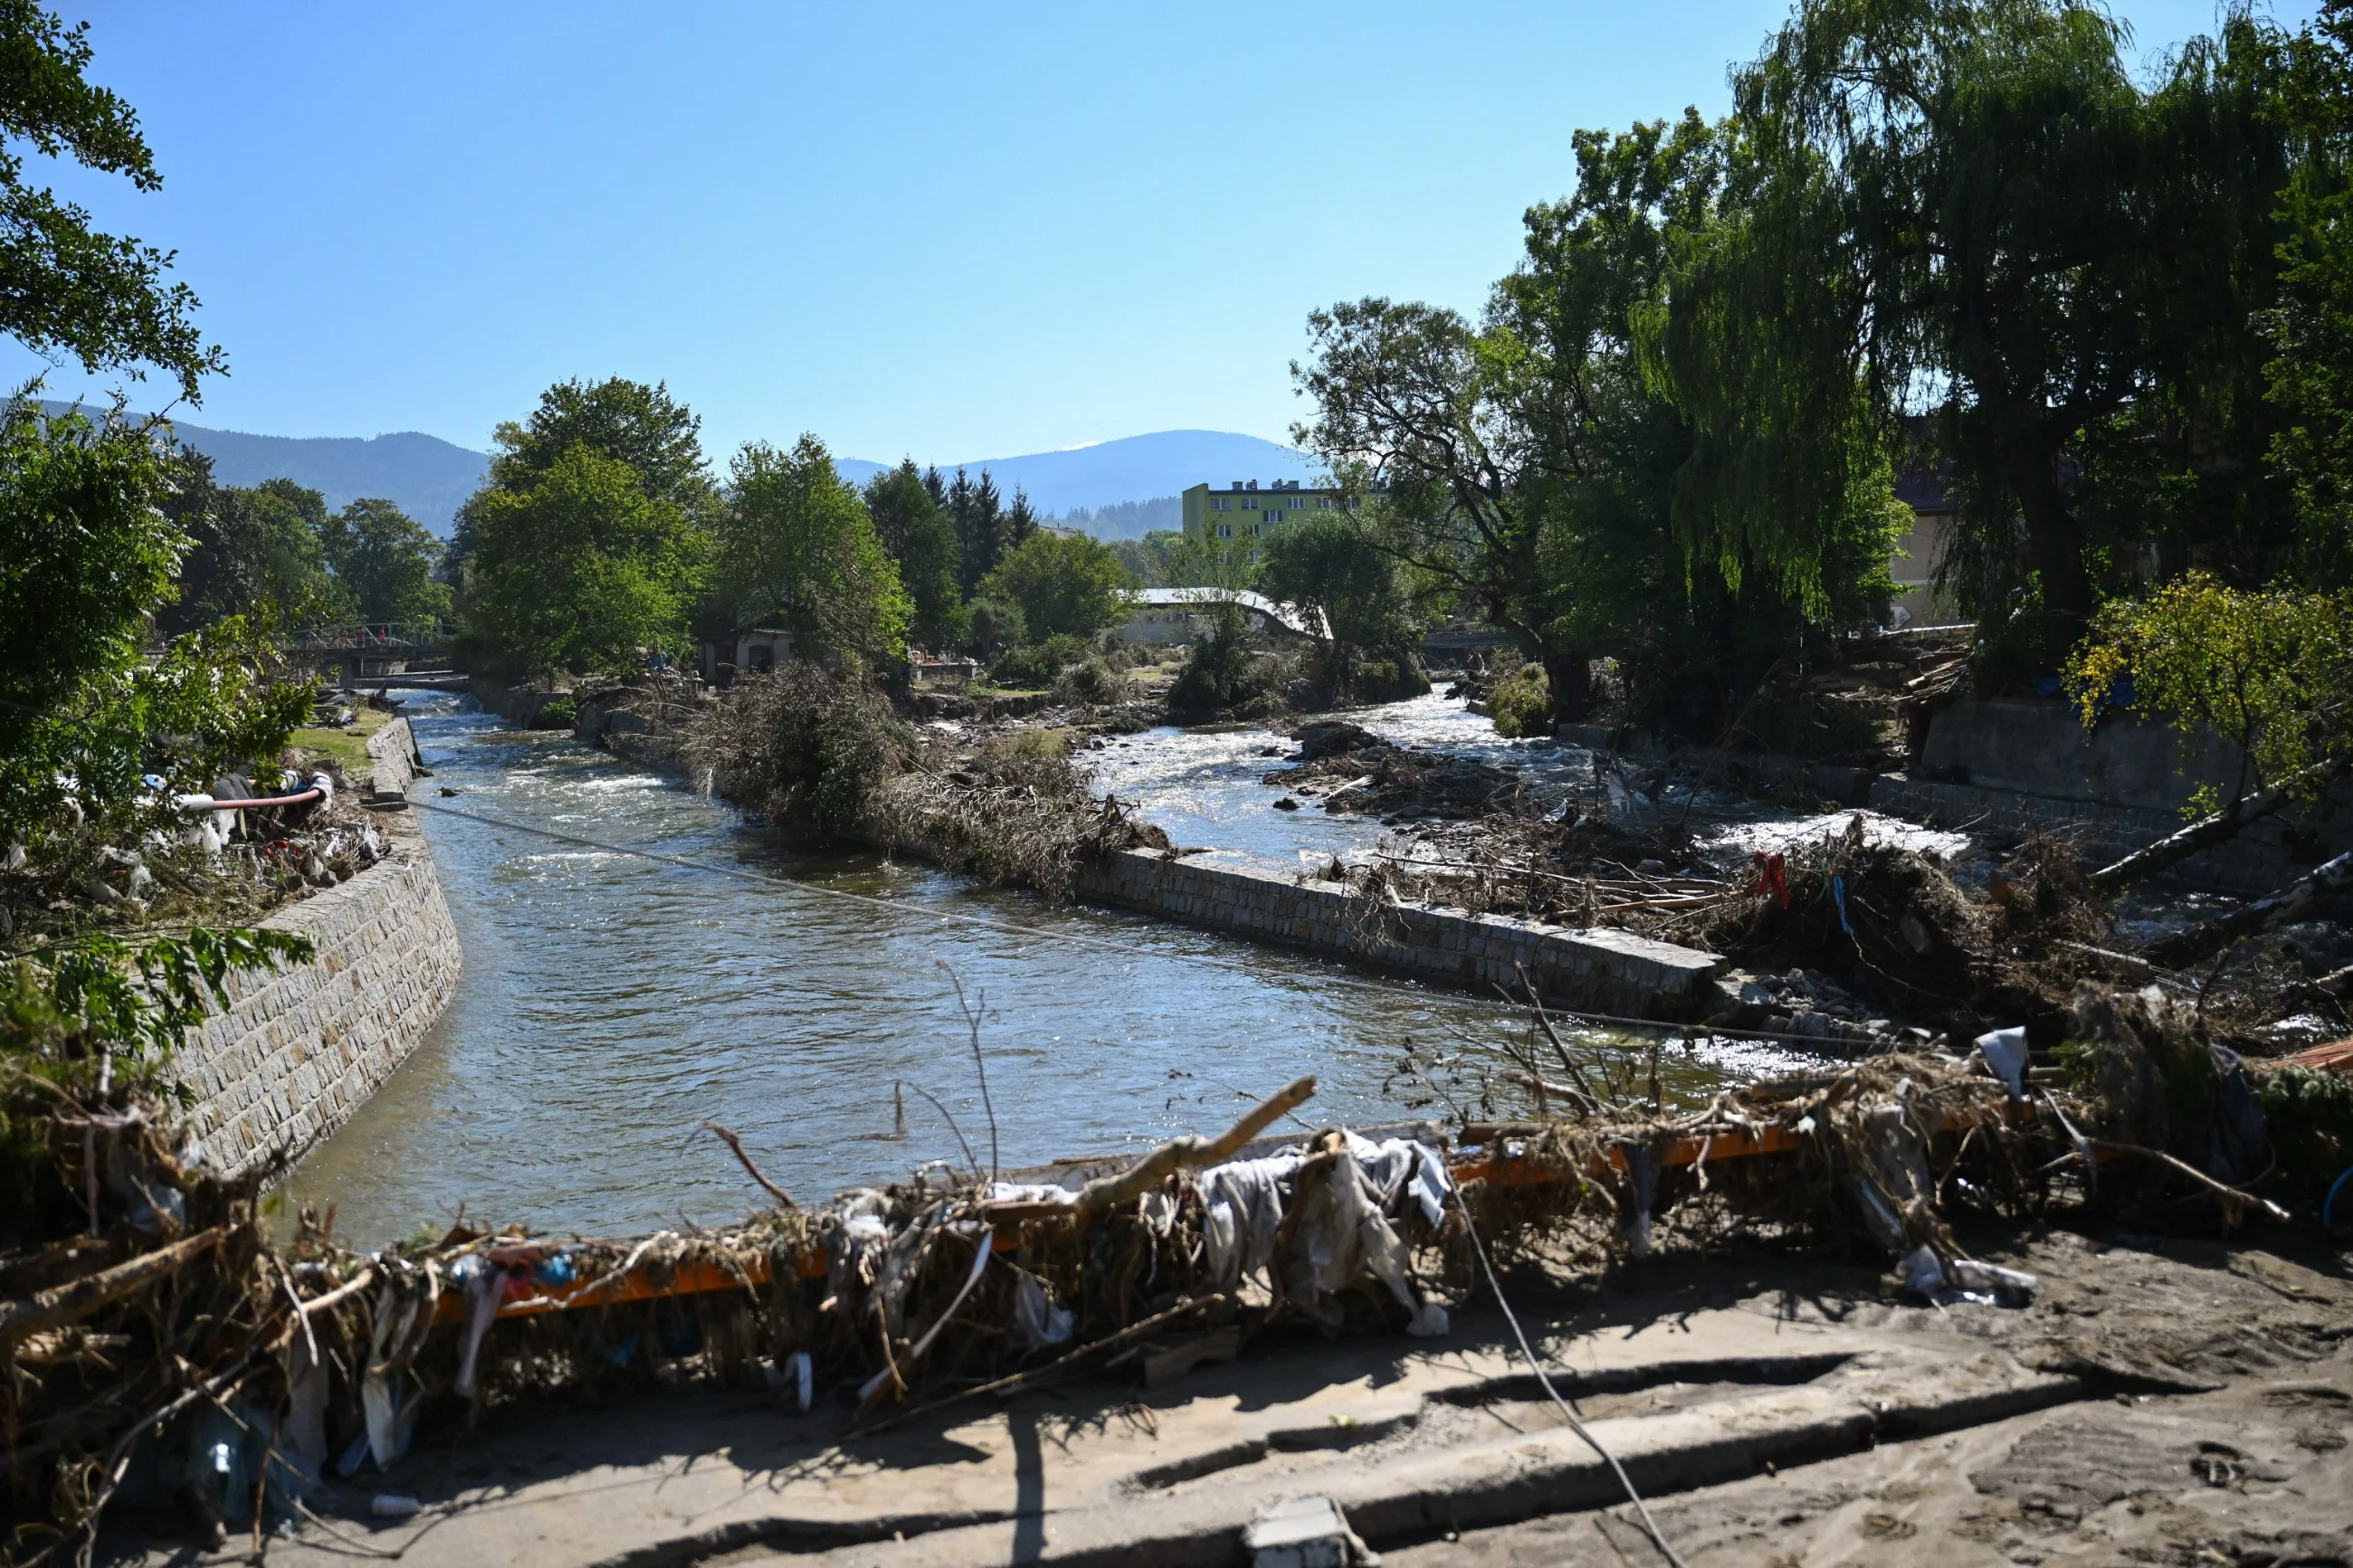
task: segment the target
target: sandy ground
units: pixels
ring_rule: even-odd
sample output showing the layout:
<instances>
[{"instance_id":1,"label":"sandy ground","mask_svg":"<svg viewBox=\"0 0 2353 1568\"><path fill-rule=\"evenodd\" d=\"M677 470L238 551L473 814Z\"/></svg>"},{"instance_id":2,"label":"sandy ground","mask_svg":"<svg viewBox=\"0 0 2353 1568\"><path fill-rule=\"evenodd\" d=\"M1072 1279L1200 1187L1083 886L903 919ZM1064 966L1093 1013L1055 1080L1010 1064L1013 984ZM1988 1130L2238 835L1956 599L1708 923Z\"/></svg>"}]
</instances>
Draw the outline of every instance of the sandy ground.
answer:
<instances>
[{"instance_id":1,"label":"sandy ground","mask_svg":"<svg viewBox=\"0 0 2353 1568\"><path fill-rule=\"evenodd\" d=\"M1523 1270L1506 1288L1592 1426L1653 1495L1659 1522L1689 1564L1987 1563L2353 1563L2353 1275L2337 1255L2274 1235L2239 1244L2053 1232L1972 1237L1979 1253L2035 1270L2043 1287L2026 1310L1907 1304L1875 1268L1755 1253L1662 1258L1580 1289ZM1444 1342L1269 1337L1170 1387L1146 1392L1109 1373L1001 1403L962 1405L877 1435L854 1435L839 1403L803 1415L765 1396L679 1390L599 1407L522 1405L492 1414L479 1431L317 1503L327 1522L269 1542L269 1561L303 1566L398 1550L406 1563L1240 1563L1239 1526L1274 1498L1315 1490L1339 1497L1389 1563L1411 1566L1662 1562L1607 1493L1606 1479L1526 1375L1492 1305L1466 1308ZM123 1524L110 1541L111 1560L187 1563L249 1555L249 1540L210 1556ZM416 1495L424 1512L396 1522L369 1517L375 1490Z\"/></svg>"}]
</instances>

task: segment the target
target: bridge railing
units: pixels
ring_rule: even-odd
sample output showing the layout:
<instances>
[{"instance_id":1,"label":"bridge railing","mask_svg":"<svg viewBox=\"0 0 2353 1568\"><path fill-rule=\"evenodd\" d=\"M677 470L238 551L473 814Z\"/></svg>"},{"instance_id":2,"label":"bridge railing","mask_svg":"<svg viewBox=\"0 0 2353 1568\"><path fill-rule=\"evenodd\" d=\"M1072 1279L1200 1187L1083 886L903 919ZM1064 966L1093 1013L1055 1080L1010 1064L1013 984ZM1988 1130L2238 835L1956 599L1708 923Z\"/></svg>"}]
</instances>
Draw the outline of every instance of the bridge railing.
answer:
<instances>
[{"instance_id":1,"label":"bridge railing","mask_svg":"<svg viewBox=\"0 0 2353 1568\"><path fill-rule=\"evenodd\" d=\"M292 656L357 652L393 655L438 651L455 635L455 627L443 622L386 622L383 623L359 623L308 627L290 633L284 641L287 652Z\"/></svg>"}]
</instances>

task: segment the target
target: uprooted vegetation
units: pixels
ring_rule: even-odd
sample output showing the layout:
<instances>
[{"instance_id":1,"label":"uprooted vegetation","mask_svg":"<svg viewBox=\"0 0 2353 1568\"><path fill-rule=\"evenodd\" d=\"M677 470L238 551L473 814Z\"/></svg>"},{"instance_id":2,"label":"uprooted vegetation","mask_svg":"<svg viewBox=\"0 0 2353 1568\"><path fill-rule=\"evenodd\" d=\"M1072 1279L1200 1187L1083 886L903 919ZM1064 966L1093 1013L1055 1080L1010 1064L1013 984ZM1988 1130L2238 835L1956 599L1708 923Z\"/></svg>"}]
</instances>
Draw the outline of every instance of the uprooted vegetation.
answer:
<instances>
[{"instance_id":1,"label":"uprooted vegetation","mask_svg":"<svg viewBox=\"0 0 2353 1568\"><path fill-rule=\"evenodd\" d=\"M854 841L917 855L934 863L995 882L1026 886L1055 900L1070 897L1078 867L1112 851L1136 847L1168 847L1164 833L1132 817L1119 801L1092 795L1086 775L1071 761L1070 735L1044 729L1012 730L965 745L935 731L919 732L899 721L883 696L855 679L797 662L770 676L746 678L691 718L679 741L679 757L697 782L758 813L790 841L811 847Z\"/></svg>"},{"instance_id":2,"label":"uprooted vegetation","mask_svg":"<svg viewBox=\"0 0 2353 1568\"><path fill-rule=\"evenodd\" d=\"M2033 1082L2009 1082L1986 1061L1921 1053L1719 1091L1674 1110L1648 1074L1608 1063L1539 1012L1449 1073L1461 1105L1453 1134L1259 1136L1313 1095L1313 1079L1290 1086L1219 1139L1177 1139L1137 1162L1097 1161L1000 1180L972 1158L804 1207L726 1138L774 1205L732 1226L596 1240L468 1226L365 1255L337 1242L331 1217L306 1213L282 1245L257 1218L262 1167L231 1179L197 1157L142 1073L104 1073L105 1040L58 1034L14 1041L49 1087L9 1079L9 1122L43 1134L20 1168L31 1198L0 1251L0 1333L15 1373L2 1391L10 1562L69 1558L112 1502L216 1546L228 1531L337 1508L335 1483L398 1475L406 1451L466 1432L491 1408L699 1382L749 1389L867 1430L936 1405L1179 1348L1207 1331L1277 1343L1288 1333L1447 1333L1449 1310L1480 1289L1478 1245L1554 1269L1593 1270L1658 1250L1746 1244L1897 1259L1905 1287L1943 1302L2020 1300L2036 1282L1970 1257L1968 1221L2112 1219L2211 1231L2281 1213L2243 1184L2284 1126L2240 1068L2165 998L2086 987L2072 1002L2077 1046ZM2300 1215L2318 1200L2279 1160L2266 1188Z\"/></svg>"}]
</instances>

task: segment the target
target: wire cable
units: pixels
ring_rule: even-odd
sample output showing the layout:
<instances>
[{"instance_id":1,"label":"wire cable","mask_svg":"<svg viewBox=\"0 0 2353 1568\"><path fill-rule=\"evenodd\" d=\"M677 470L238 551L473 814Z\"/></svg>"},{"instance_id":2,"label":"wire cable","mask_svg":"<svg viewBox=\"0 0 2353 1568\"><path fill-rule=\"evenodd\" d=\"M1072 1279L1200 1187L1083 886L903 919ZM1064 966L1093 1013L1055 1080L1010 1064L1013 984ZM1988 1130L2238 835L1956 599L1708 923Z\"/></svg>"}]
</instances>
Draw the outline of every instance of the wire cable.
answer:
<instances>
[{"instance_id":1,"label":"wire cable","mask_svg":"<svg viewBox=\"0 0 2353 1568\"><path fill-rule=\"evenodd\" d=\"M1668 1543L1643 1500L1618 1459L1595 1437L1555 1386L1534 1351L1525 1331L1504 1294L1459 1184L1451 1190L1490 1289L1513 1331L1522 1353L1543 1389L1559 1409L1570 1428L1609 1465L1634 1508L1649 1538L1674 1568L1688 1567Z\"/></svg>"},{"instance_id":2,"label":"wire cable","mask_svg":"<svg viewBox=\"0 0 2353 1568\"><path fill-rule=\"evenodd\" d=\"M1139 955L1132 943L1080 931L1055 930L988 915L912 906L905 901L618 843L411 798L406 804L412 808L612 854L637 858L685 869L847 900L906 917L928 919L1004 933L1067 942L1113 952L1132 960ZM1585 1023L1604 1024L1694 1037L1683 1026L1658 1020L1565 1009L1558 1016ZM1328 973L1319 977L1324 984L1392 995L1402 990L1434 997L1438 994L1409 981L1387 981ZM1203 953L1165 952L1156 957L1265 979L1266 970L1251 963ZM1827 1043L1824 1037L1786 1032L1743 1029L1736 1032L1707 1031L1707 1037L1802 1042L1818 1047ZM1450 994L1449 999L1518 1015L1525 1005L1476 993Z\"/></svg>"}]
</instances>

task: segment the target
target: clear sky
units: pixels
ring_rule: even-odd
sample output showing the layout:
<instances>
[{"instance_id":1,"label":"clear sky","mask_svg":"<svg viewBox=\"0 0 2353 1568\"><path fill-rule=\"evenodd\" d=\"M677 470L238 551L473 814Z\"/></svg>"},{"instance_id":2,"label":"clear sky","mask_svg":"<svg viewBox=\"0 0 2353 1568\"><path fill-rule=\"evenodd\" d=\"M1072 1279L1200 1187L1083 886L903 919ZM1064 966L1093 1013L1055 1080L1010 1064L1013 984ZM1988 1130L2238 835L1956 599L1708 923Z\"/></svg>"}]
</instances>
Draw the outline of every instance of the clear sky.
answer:
<instances>
[{"instance_id":1,"label":"clear sky","mask_svg":"<svg viewBox=\"0 0 2353 1568\"><path fill-rule=\"evenodd\" d=\"M232 373L209 384L195 423L277 435L364 435L417 428L476 448L553 380L573 375L662 380L702 415L711 449L815 430L841 456L952 460L1038 451L1176 426L1282 437L1301 409L1287 375L1311 307L1372 292L1474 309L1516 256L1522 210L1567 189L1573 130L1725 106L1727 62L1752 55L1786 12L1784 0L1583 0L1556 4L836 5L206 5L118 0L90 9L95 76L137 107L166 184L155 196L70 172L57 182L112 227L174 249ZM2131 0L2116 5L2146 58L2213 25L2212 0ZM51 374L53 396L104 390L71 365ZM0 345L0 372L41 368L20 350ZM2274 16L2300 25L2309 0L2278 0Z\"/></svg>"}]
</instances>

